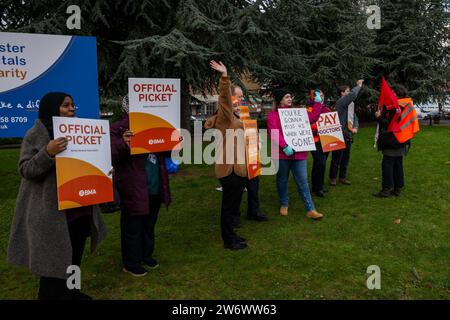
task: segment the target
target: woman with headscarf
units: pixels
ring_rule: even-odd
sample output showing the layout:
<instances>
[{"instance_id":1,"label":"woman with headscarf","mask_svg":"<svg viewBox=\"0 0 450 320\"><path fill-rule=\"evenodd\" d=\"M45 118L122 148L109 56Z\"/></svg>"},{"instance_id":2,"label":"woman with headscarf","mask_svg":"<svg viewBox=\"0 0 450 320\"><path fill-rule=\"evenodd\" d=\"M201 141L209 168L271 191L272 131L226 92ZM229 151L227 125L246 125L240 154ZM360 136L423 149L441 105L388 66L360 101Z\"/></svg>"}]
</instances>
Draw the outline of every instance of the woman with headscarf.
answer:
<instances>
[{"instance_id":1,"label":"woman with headscarf","mask_svg":"<svg viewBox=\"0 0 450 320\"><path fill-rule=\"evenodd\" d=\"M308 183L307 164L308 152L295 152L292 147L288 145L283 135L278 109L281 108L291 108L293 100L292 93L286 89L280 88L274 91L274 96L275 108L268 114L267 125L272 142L272 158L279 161L279 169L277 173L277 188L280 204L280 215L284 216L288 216L288 186L289 172L292 171L297 186L298 192L304 203L305 208L307 212L307 217L316 220L322 219L323 215L316 211L311 195ZM278 147L278 153L274 152Z\"/></svg>"},{"instance_id":2,"label":"woman with headscarf","mask_svg":"<svg viewBox=\"0 0 450 320\"><path fill-rule=\"evenodd\" d=\"M40 277L38 298L42 300L87 300L92 298L75 289L70 291L67 285L68 267L73 265L80 266L86 240L90 235L91 239L91 248L93 252L100 241L105 237L106 229L98 206L90 206L61 211L58 210L58 203L56 179L55 156L67 148L67 140L63 138L54 139L53 130L53 116L68 117L75 117L75 111L72 97L68 94L60 92L52 92L45 95L40 102L38 118L33 126L26 134L22 143L19 164L19 172L22 178L17 198L15 211L11 229L7 258L8 263L28 267L32 272Z\"/></svg>"},{"instance_id":3,"label":"woman with headscarf","mask_svg":"<svg viewBox=\"0 0 450 320\"><path fill-rule=\"evenodd\" d=\"M111 129L111 141L112 159L115 173L114 182L120 197L121 215L121 244L123 271L137 277L145 276L147 271L144 265L151 269L158 267L158 263L153 257L155 242L155 228L161 204L165 204L167 209L171 201L169 186L169 179L166 167L166 153L157 153L130 155L130 142L133 134L129 129L129 103L128 95L123 98L122 107L124 115L121 120L112 124Z\"/></svg>"}]
</instances>

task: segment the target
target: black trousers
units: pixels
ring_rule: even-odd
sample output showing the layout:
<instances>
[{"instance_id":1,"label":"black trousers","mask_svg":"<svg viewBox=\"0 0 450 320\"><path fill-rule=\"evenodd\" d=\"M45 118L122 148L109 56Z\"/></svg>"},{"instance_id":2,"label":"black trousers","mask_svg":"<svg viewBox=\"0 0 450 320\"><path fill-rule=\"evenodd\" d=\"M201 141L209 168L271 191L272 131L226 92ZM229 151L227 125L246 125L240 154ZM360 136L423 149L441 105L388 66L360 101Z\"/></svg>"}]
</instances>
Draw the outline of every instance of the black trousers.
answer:
<instances>
[{"instance_id":1,"label":"black trousers","mask_svg":"<svg viewBox=\"0 0 450 320\"><path fill-rule=\"evenodd\" d=\"M383 189L390 189L394 188L396 189L400 189L404 187L403 159L403 156L395 157L388 156L384 155L382 162L382 185Z\"/></svg>"},{"instance_id":2,"label":"black trousers","mask_svg":"<svg viewBox=\"0 0 450 320\"><path fill-rule=\"evenodd\" d=\"M152 258L155 245L155 228L161 204L161 199L159 195L149 197L150 202L148 215L133 215L123 210L121 214L121 245L122 259L124 267L128 269L131 269L141 265L141 263L148 259Z\"/></svg>"},{"instance_id":3,"label":"black trousers","mask_svg":"<svg viewBox=\"0 0 450 320\"><path fill-rule=\"evenodd\" d=\"M68 224L72 250L72 265L81 266L82 257L86 241L90 234L92 216L83 216L69 223ZM38 296L38 300L71 300L73 291L67 288L66 280L57 278L45 277L40 277L39 291Z\"/></svg>"},{"instance_id":4,"label":"black trousers","mask_svg":"<svg viewBox=\"0 0 450 320\"><path fill-rule=\"evenodd\" d=\"M247 187L248 203L247 216L255 216L260 214L259 195L259 176L258 176L250 180L248 179L247 178L246 189Z\"/></svg>"},{"instance_id":5,"label":"black trousers","mask_svg":"<svg viewBox=\"0 0 450 320\"><path fill-rule=\"evenodd\" d=\"M326 164L329 152L324 153L320 142L316 144L316 151L312 151L313 162L311 175L312 189L313 192L323 191L324 181L326 169Z\"/></svg>"},{"instance_id":6,"label":"black trousers","mask_svg":"<svg viewBox=\"0 0 450 320\"><path fill-rule=\"evenodd\" d=\"M336 179L339 174L339 179L347 179L347 174L348 166L350 158L350 153L352 144L352 140L345 139L346 147L345 149L338 150L332 152L332 158L329 176L330 179Z\"/></svg>"},{"instance_id":7,"label":"black trousers","mask_svg":"<svg viewBox=\"0 0 450 320\"><path fill-rule=\"evenodd\" d=\"M232 243L236 239L236 235L233 229L233 223L238 216L244 188L245 188L247 182L247 178L238 176L234 172L228 176L220 179L219 180L223 189L222 195L221 216L221 232L224 243L228 244Z\"/></svg>"}]
</instances>

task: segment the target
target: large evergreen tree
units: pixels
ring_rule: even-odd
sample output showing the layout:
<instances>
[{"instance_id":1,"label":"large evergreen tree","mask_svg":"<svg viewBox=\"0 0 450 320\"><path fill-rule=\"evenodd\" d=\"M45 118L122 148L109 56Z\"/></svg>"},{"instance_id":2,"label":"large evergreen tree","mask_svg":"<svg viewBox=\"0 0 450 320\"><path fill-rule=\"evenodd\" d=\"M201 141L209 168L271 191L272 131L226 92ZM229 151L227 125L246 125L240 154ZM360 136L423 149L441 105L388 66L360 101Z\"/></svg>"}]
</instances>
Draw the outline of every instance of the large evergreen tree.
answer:
<instances>
[{"instance_id":1,"label":"large evergreen tree","mask_svg":"<svg viewBox=\"0 0 450 320\"><path fill-rule=\"evenodd\" d=\"M424 101L430 98L430 93L434 93L436 98L442 100L445 87L450 79L449 74L450 33L449 29L450 19L450 2L443 0L420 0L408 1L380 0L379 4L381 8L382 16L381 29L377 31L375 42L376 50L373 56L380 62L373 71L374 85L380 82L381 75L385 75L389 82L403 84L409 89L412 97L417 101Z\"/></svg>"},{"instance_id":2,"label":"large evergreen tree","mask_svg":"<svg viewBox=\"0 0 450 320\"><path fill-rule=\"evenodd\" d=\"M146 0L142 1L120 0L112 2L87 0L73 1L57 1L47 0L36 3L11 0L6 6L7 21L12 21L12 17L23 12L28 17L21 23L10 23L8 30L43 33L92 35L97 37L99 58L99 78L102 101L109 101L122 95L127 91L127 77L176 77L182 79L182 119L182 127L188 127L190 111L188 103L188 86L204 91L213 88L217 83L217 75L210 71L208 61L212 59L221 60L228 65L235 75L254 69L263 70L252 57L271 44L264 37L268 32L260 28L261 16L260 3L241 0L230 1L224 0L213 1L203 0ZM81 31L67 31L65 9L72 4L79 4L83 16ZM44 8L55 8L49 14Z\"/></svg>"},{"instance_id":3,"label":"large evergreen tree","mask_svg":"<svg viewBox=\"0 0 450 320\"><path fill-rule=\"evenodd\" d=\"M127 91L127 77L178 77L182 79L182 126L188 127L190 110L188 104L188 85L203 92L216 86L218 76L209 70L208 61L212 59L222 60L228 66L236 82L240 74L245 73L269 87L280 85L291 87L303 103L309 88L321 87L328 96L334 95L336 85L343 83L350 84L359 78L366 78L369 85L362 100L376 100L380 77L384 73L390 81L406 84L415 100L425 99L429 92L441 92L449 77L449 39L448 0L375 1L361 0L171 0L116 1L72 0L4 0L0 6L1 30L38 33L91 35L97 37L98 49L100 96L104 107L117 103ZM381 29L376 31L367 29L365 7L369 4L378 4L381 8ZM73 4L80 5L82 13L81 30L67 30L66 25L66 8Z\"/></svg>"},{"instance_id":4,"label":"large evergreen tree","mask_svg":"<svg viewBox=\"0 0 450 320\"><path fill-rule=\"evenodd\" d=\"M324 0L280 0L266 14L276 28L283 30L285 34L279 34L279 38L276 43L283 51L278 60L273 60L272 53L266 56L267 61L273 61L273 64L282 66L283 74L272 80L281 84L286 85L303 97L311 88L320 87L328 94L334 94L337 85L355 81L368 75L375 61L369 57L372 47L374 32L366 28L367 17L360 1L344 0L340 1Z\"/></svg>"}]
</instances>

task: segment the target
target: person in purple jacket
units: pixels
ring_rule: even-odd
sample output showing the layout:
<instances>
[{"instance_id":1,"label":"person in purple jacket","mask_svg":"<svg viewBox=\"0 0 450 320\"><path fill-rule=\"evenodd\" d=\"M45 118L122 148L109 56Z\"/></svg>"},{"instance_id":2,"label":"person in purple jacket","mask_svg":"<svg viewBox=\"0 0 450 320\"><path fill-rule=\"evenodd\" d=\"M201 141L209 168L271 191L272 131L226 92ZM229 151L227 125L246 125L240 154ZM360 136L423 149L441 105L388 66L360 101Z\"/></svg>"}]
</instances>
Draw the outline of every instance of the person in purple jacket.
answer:
<instances>
[{"instance_id":1,"label":"person in purple jacket","mask_svg":"<svg viewBox=\"0 0 450 320\"><path fill-rule=\"evenodd\" d=\"M272 143L272 150L277 147L279 148L278 157L272 152L272 158L279 160L279 169L277 173L277 188L280 204L280 214L285 217L288 213L288 184L289 172L292 170L299 194L303 201L307 212L307 217L317 220L323 218L322 214L316 211L311 195L308 183L307 166L307 160L308 152L295 152L286 142L283 136L280 118L279 119L278 108L290 108L292 105L292 96L291 92L285 89L278 89L274 91L275 108L269 114L267 120L267 124ZM311 113L308 113L310 118L316 116Z\"/></svg>"},{"instance_id":2,"label":"person in purple jacket","mask_svg":"<svg viewBox=\"0 0 450 320\"><path fill-rule=\"evenodd\" d=\"M144 265L152 269L158 267L158 263L153 257L155 242L155 228L161 204L165 204L167 209L171 201L168 175L165 163L166 153L130 155L130 142L133 134L129 129L129 105L128 96L125 96L122 103L122 108L125 114L121 120L111 125L111 145L112 159L115 173L114 182L120 197L121 215L121 246L123 266L123 271L140 278L148 273Z\"/></svg>"}]
</instances>

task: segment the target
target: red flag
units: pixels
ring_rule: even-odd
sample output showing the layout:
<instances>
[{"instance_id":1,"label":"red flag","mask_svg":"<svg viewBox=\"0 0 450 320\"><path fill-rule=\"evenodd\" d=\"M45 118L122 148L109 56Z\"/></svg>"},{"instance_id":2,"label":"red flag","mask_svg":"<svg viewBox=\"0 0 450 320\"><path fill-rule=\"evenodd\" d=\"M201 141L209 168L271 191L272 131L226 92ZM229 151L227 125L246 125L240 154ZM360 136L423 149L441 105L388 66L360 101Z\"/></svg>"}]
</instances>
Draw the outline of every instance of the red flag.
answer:
<instances>
[{"instance_id":1,"label":"red flag","mask_svg":"<svg viewBox=\"0 0 450 320\"><path fill-rule=\"evenodd\" d=\"M387 110L395 109L399 109L398 100L395 94L389 86L387 82L384 77L385 76L382 76L380 93L378 105L380 109L384 105L385 105Z\"/></svg>"}]
</instances>

